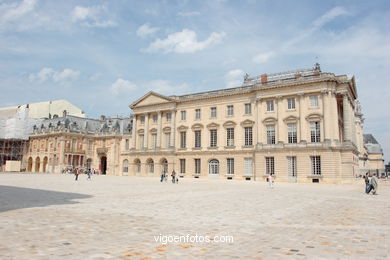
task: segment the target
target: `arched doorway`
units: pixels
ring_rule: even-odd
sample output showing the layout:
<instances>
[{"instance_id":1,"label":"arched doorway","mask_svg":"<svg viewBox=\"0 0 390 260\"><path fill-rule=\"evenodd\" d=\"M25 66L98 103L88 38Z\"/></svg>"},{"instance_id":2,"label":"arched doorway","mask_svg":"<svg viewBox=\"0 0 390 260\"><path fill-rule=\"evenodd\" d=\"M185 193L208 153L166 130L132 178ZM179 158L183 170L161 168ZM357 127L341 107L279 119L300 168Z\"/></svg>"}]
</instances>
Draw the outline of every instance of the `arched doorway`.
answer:
<instances>
[{"instance_id":1,"label":"arched doorway","mask_svg":"<svg viewBox=\"0 0 390 260\"><path fill-rule=\"evenodd\" d=\"M27 170L28 172L32 172L33 162L33 161L32 157L29 157L28 161L28 165Z\"/></svg>"},{"instance_id":2,"label":"arched doorway","mask_svg":"<svg viewBox=\"0 0 390 260\"><path fill-rule=\"evenodd\" d=\"M44 157L43 162L43 168L42 172L46 172L46 167L48 162L48 158L46 157Z\"/></svg>"},{"instance_id":3,"label":"arched doorway","mask_svg":"<svg viewBox=\"0 0 390 260\"><path fill-rule=\"evenodd\" d=\"M154 173L154 163L153 159L149 158L146 162L147 166L147 172L151 174Z\"/></svg>"},{"instance_id":4,"label":"arched doorway","mask_svg":"<svg viewBox=\"0 0 390 260\"><path fill-rule=\"evenodd\" d=\"M100 168L101 174L106 174L107 168L107 158L106 156L102 156L100 160Z\"/></svg>"},{"instance_id":5,"label":"arched doorway","mask_svg":"<svg viewBox=\"0 0 390 260\"><path fill-rule=\"evenodd\" d=\"M140 173L141 171L141 161L139 159L135 159L134 162L134 172L136 173Z\"/></svg>"},{"instance_id":6,"label":"arched doorway","mask_svg":"<svg viewBox=\"0 0 390 260\"><path fill-rule=\"evenodd\" d=\"M127 159L126 158L123 162L122 167L123 165L123 169L122 172L123 170L123 175L128 175L128 169L129 163Z\"/></svg>"},{"instance_id":7,"label":"arched doorway","mask_svg":"<svg viewBox=\"0 0 390 260\"><path fill-rule=\"evenodd\" d=\"M92 159L90 158L89 157L86 161L86 167L87 169L91 169L92 163Z\"/></svg>"},{"instance_id":8,"label":"arched doorway","mask_svg":"<svg viewBox=\"0 0 390 260\"><path fill-rule=\"evenodd\" d=\"M168 171L168 162L166 158L162 158L160 161L161 173L163 170L166 174Z\"/></svg>"},{"instance_id":9,"label":"arched doorway","mask_svg":"<svg viewBox=\"0 0 390 260\"><path fill-rule=\"evenodd\" d=\"M215 159L211 160L210 159L209 166L209 173L210 175L214 175L219 174L219 161Z\"/></svg>"},{"instance_id":10,"label":"arched doorway","mask_svg":"<svg viewBox=\"0 0 390 260\"><path fill-rule=\"evenodd\" d=\"M40 168L40 158L38 157L36 157L35 164L35 172L39 172Z\"/></svg>"}]
</instances>

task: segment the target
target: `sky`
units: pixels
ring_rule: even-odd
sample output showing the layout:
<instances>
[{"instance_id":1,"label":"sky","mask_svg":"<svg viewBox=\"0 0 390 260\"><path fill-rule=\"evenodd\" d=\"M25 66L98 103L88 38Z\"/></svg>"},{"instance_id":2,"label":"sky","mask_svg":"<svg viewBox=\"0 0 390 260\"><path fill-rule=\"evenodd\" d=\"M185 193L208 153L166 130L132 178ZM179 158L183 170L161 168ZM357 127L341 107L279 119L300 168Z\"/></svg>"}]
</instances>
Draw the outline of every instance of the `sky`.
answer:
<instances>
[{"instance_id":1,"label":"sky","mask_svg":"<svg viewBox=\"0 0 390 260\"><path fill-rule=\"evenodd\" d=\"M258 1L254 0L178 1L140 1L120 0L112 1L55 0L0 0L0 107L60 99L65 99L84 110L89 117L122 115L127 117L131 112L128 106L137 99L152 90L165 95L175 95L240 86L245 72L251 76L312 67L319 61L322 71L356 77L357 88L365 119L364 125L366 133L372 133L384 148L386 162L390 160L390 90L390 3L386 1L342 1Z\"/></svg>"}]
</instances>

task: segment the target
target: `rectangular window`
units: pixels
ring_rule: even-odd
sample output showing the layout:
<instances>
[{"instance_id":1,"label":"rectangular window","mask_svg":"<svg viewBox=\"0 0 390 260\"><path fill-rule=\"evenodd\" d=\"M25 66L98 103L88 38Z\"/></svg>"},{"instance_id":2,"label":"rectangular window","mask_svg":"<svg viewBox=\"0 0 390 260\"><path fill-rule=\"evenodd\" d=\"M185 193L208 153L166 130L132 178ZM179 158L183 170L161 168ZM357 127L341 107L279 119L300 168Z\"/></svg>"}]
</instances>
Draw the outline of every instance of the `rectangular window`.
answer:
<instances>
[{"instance_id":1,"label":"rectangular window","mask_svg":"<svg viewBox=\"0 0 390 260\"><path fill-rule=\"evenodd\" d=\"M296 157L294 156L290 157L287 157L288 165L288 175L291 177L296 177L297 175L297 170Z\"/></svg>"},{"instance_id":2,"label":"rectangular window","mask_svg":"<svg viewBox=\"0 0 390 260\"><path fill-rule=\"evenodd\" d=\"M166 121L169 122L171 121L172 114L169 112L170 113L166 113Z\"/></svg>"},{"instance_id":3,"label":"rectangular window","mask_svg":"<svg viewBox=\"0 0 390 260\"><path fill-rule=\"evenodd\" d=\"M294 110L296 108L295 105L295 98L289 98L287 99L288 105L288 110Z\"/></svg>"},{"instance_id":4,"label":"rectangular window","mask_svg":"<svg viewBox=\"0 0 390 260\"><path fill-rule=\"evenodd\" d=\"M169 148L170 146L170 133L165 133L165 148Z\"/></svg>"},{"instance_id":5,"label":"rectangular window","mask_svg":"<svg viewBox=\"0 0 390 260\"><path fill-rule=\"evenodd\" d=\"M195 165L195 174L200 174L201 172L201 159L194 159Z\"/></svg>"},{"instance_id":6,"label":"rectangular window","mask_svg":"<svg viewBox=\"0 0 390 260\"><path fill-rule=\"evenodd\" d=\"M217 147L217 130L215 129L211 130L210 131L210 147Z\"/></svg>"},{"instance_id":7,"label":"rectangular window","mask_svg":"<svg viewBox=\"0 0 390 260\"><path fill-rule=\"evenodd\" d=\"M157 123L158 117L157 115L153 115L152 117L153 123Z\"/></svg>"},{"instance_id":8,"label":"rectangular window","mask_svg":"<svg viewBox=\"0 0 390 260\"><path fill-rule=\"evenodd\" d=\"M129 139L125 139L125 150L128 150L129 148ZM91 150L91 143L89 142L88 146L88 150Z\"/></svg>"},{"instance_id":9,"label":"rectangular window","mask_svg":"<svg viewBox=\"0 0 390 260\"><path fill-rule=\"evenodd\" d=\"M215 107L211 107L210 112L211 113L210 116L212 118L216 118L217 116L217 108Z\"/></svg>"},{"instance_id":10,"label":"rectangular window","mask_svg":"<svg viewBox=\"0 0 390 260\"><path fill-rule=\"evenodd\" d=\"M315 142L314 143L322 141L320 139L320 122L311 122L310 125L311 138L311 142Z\"/></svg>"},{"instance_id":11,"label":"rectangular window","mask_svg":"<svg viewBox=\"0 0 390 260\"><path fill-rule=\"evenodd\" d=\"M181 120L184 121L186 120L186 111L181 111Z\"/></svg>"},{"instance_id":12,"label":"rectangular window","mask_svg":"<svg viewBox=\"0 0 390 260\"><path fill-rule=\"evenodd\" d=\"M143 124L145 123L145 118L146 117L142 116L140 118L140 123Z\"/></svg>"},{"instance_id":13,"label":"rectangular window","mask_svg":"<svg viewBox=\"0 0 390 260\"><path fill-rule=\"evenodd\" d=\"M201 132L202 131L198 130L194 132L195 134L195 147L199 148L200 146L201 148Z\"/></svg>"},{"instance_id":14,"label":"rectangular window","mask_svg":"<svg viewBox=\"0 0 390 260\"><path fill-rule=\"evenodd\" d=\"M227 108L227 116L233 116L234 114L234 110L233 105L228 105Z\"/></svg>"},{"instance_id":15,"label":"rectangular window","mask_svg":"<svg viewBox=\"0 0 390 260\"><path fill-rule=\"evenodd\" d=\"M246 104L245 105L245 114L247 115L251 114L251 105L252 104L248 103Z\"/></svg>"},{"instance_id":16,"label":"rectangular window","mask_svg":"<svg viewBox=\"0 0 390 260\"><path fill-rule=\"evenodd\" d=\"M274 157L266 157L266 173L267 175L271 174L269 175L273 175L275 174L274 169Z\"/></svg>"},{"instance_id":17,"label":"rectangular window","mask_svg":"<svg viewBox=\"0 0 390 260\"><path fill-rule=\"evenodd\" d=\"M310 107L317 107L319 106L318 101L318 96L314 95L312 96L310 96Z\"/></svg>"},{"instance_id":18,"label":"rectangular window","mask_svg":"<svg viewBox=\"0 0 390 260\"><path fill-rule=\"evenodd\" d=\"M275 125L267 125L267 144L275 144Z\"/></svg>"},{"instance_id":19,"label":"rectangular window","mask_svg":"<svg viewBox=\"0 0 390 260\"><path fill-rule=\"evenodd\" d=\"M267 107L267 111L270 112L274 111L274 101L272 100L266 102Z\"/></svg>"},{"instance_id":20,"label":"rectangular window","mask_svg":"<svg viewBox=\"0 0 390 260\"><path fill-rule=\"evenodd\" d=\"M297 125L294 123L289 123L288 125L287 123L288 129L288 143L297 143Z\"/></svg>"},{"instance_id":21,"label":"rectangular window","mask_svg":"<svg viewBox=\"0 0 390 260\"><path fill-rule=\"evenodd\" d=\"M154 150L157 146L157 135L156 134L152 134L152 147Z\"/></svg>"},{"instance_id":22,"label":"rectangular window","mask_svg":"<svg viewBox=\"0 0 390 260\"><path fill-rule=\"evenodd\" d=\"M227 174L234 174L234 158L227 158Z\"/></svg>"},{"instance_id":23,"label":"rectangular window","mask_svg":"<svg viewBox=\"0 0 390 260\"><path fill-rule=\"evenodd\" d=\"M186 132L180 132L180 148L186 148Z\"/></svg>"},{"instance_id":24,"label":"rectangular window","mask_svg":"<svg viewBox=\"0 0 390 260\"><path fill-rule=\"evenodd\" d=\"M183 174L187 171L185 170L186 166L185 161L186 163L185 159L180 159L180 173Z\"/></svg>"},{"instance_id":25,"label":"rectangular window","mask_svg":"<svg viewBox=\"0 0 390 260\"><path fill-rule=\"evenodd\" d=\"M246 127L244 128L245 134L245 146L249 146L253 145L252 131L252 127Z\"/></svg>"},{"instance_id":26,"label":"rectangular window","mask_svg":"<svg viewBox=\"0 0 390 260\"><path fill-rule=\"evenodd\" d=\"M234 146L234 128L228 128L226 129L227 133L227 146Z\"/></svg>"},{"instance_id":27,"label":"rectangular window","mask_svg":"<svg viewBox=\"0 0 390 260\"><path fill-rule=\"evenodd\" d=\"M196 109L195 112L195 119L199 119L197 120L201 119L201 109Z\"/></svg>"},{"instance_id":28,"label":"rectangular window","mask_svg":"<svg viewBox=\"0 0 390 260\"><path fill-rule=\"evenodd\" d=\"M253 174L253 159L251 158L244 158L244 176L252 176Z\"/></svg>"},{"instance_id":29,"label":"rectangular window","mask_svg":"<svg viewBox=\"0 0 390 260\"><path fill-rule=\"evenodd\" d=\"M320 156L311 156L311 161L312 175L321 175L321 161Z\"/></svg>"}]
</instances>

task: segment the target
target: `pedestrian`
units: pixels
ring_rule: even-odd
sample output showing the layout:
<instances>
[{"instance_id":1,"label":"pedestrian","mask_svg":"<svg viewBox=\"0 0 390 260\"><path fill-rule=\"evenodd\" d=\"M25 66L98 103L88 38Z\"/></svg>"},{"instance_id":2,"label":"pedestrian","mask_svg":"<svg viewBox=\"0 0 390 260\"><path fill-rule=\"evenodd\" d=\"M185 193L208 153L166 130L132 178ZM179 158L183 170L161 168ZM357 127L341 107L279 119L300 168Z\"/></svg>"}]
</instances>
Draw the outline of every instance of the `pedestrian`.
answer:
<instances>
[{"instance_id":1,"label":"pedestrian","mask_svg":"<svg viewBox=\"0 0 390 260\"><path fill-rule=\"evenodd\" d=\"M160 182L164 182L163 181L165 177L165 170L163 170L160 177Z\"/></svg>"},{"instance_id":2,"label":"pedestrian","mask_svg":"<svg viewBox=\"0 0 390 260\"><path fill-rule=\"evenodd\" d=\"M88 177L87 180L91 180L91 176L92 174L91 169L88 169L87 172Z\"/></svg>"},{"instance_id":3,"label":"pedestrian","mask_svg":"<svg viewBox=\"0 0 390 260\"><path fill-rule=\"evenodd\" d=\"M176 178L176 184L180 183L179 182L179 178Z\"/></svg>"},{"instance_id":4,"label":"pedestrian","mask_svg":"<svg viewBox=\"0 0 390 260\"><path fill-rule=\"evenodd\" d=\"M175 183L176 178L176 174L175 170L173 170L171 175L172 179L172 183Z\"/></svg>"},{"instance_id":5,"label":"pedestrian","mask_svg":"<svg viewBox=\"0 0 390 260\"><path fill-rule=\"evenodd\" d=\"M368 193L368 189L369 190L370 185L369 181L370 182L369 178L368 174L369 175L368 171L364 177L365 185L366 185L365 188L365 193L369 194Z\"/></svg>"},{"instance_id":6,"label":"pedestrian","mask_svg":"<svg viewBox=\"0 0 390 260\"><path fill-rule=\"evenodd\" d=\"M378 186L378 180L375 174L371 177L370 181L370 185L372 189L373 195L376 195L377 190Z\"/></svg>"},{"instance_id":7,"label":"pedestrian","mask_svg":"<svg viewBox=\"0 0 390 260\"><path fill-rule=\"evenodd\" d=\"M273 177L270 173L267 178L268 183L270 188L272 189L273 187Z\"/></svg>"},{"instance_id":8,"label":"pedestrian","mask_svg":"<svg viewBox=\"0 0 390 260\"><path fill-rule=\"evenodd\" d=\"M77 168L74 170L75 177L75 181L79 180L78 179L79 172Z\"/></svg>"}]
</instances>

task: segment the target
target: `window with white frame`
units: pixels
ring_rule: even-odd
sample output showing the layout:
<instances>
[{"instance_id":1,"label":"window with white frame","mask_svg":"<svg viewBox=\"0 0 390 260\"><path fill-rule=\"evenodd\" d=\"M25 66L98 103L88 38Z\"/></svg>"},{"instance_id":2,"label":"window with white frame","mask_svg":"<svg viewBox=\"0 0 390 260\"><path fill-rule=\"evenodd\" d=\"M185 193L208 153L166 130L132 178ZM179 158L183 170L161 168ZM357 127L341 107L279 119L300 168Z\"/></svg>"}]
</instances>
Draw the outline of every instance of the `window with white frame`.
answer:
<instances>
[{"instance_id":1,"label":"window with white frame","mask_svg":"<svg viewBox=\"0 0 390 260\"><path fill-rule=\"evenodd\" d=\"M195 160L194 158L195 168L195 174L200 174L201 172L201 159L197 158Z\"/></svg>"},{"instance_id":2,"label":"window with white frame","mask_svg":"<svg viewBox=\"0 0 390 260\"><path fill-rule=\"evenodd\" d=\"M217 131L216 129L212 129L211 131L210 129L210 147L217 147Z\"/></svg>"},{"instance_id":3,"label":"window with white frame","mask_svg":"<svg viewBox=\"0 0 390 260\"><path fill-rule=\"evenodd\" d=\"M219 161L215 159L211 160L210 159L209 166L209 174L219 174Z\"/></svg>"},{"instance_id":4,"label":"window with white frame","mask_svg":"<svg viewBox=\"0 0 390 260\"><path fill-rule=\"evenodd\" d=\"M165 134L165 148L169 148L170 146L170 132L166 133Z\"/></svg>"},{"instance_id":5,"label":"window with white frame","mask_svg":"<svg viewBox=\"0 0 390 260\"><path fill-rule=\"evenodd\" d=\"M313 95L309 97L310 99L310 107L317 107L319 106L318 97L317 95Z\"/></svg>"},{"instance_id":6,"label":"window with white frame","mask_svg":"<svg viewBox=\"0 0 390 260\"><path fill-rule=\"evenodd\" d=\"M244 158L244 176L248 177L253 175L253 159L251 158Z\"/></svg>"},{"instance_id":7,"label":"window with white frame","mask_svg":"<svg viewBox=\"0 0 390 260\"><path fill-rule=\"evenodd\" d=\"M234 158L227 158L227 174L234 174Z\"/></svg>"},{"instance_id":8,"label":"window with white frame","mask_svg":"<svg viewBox=\"0 0 390 260\"><path fill-rule=\"evenodd\" d=\"M234 114L234 109L233 105L228 105L227 108L227 116L233 116Z\"/></svg>"},{"instance_id":9,"label":"window with white frame","mask_svg":"<svg viewBox=\"0 0 390 260\"><path fill-rule=\"evenodd\" d=\"M321 160L320 156L311 156L311 161L312 175L321 175Z\"/></svg>"},{"instance_id":10,"label":"window with white frame","mask_svg":"<svg viewBox=\"0 0 390 260\"><path fill-rule=\"evenodd\" d=\"M201 120L201 109L196 109L195 112L195 119L199 120L200 118Z\"/></svg>"},{"instance_id":11,"label":"window with white frame","mask_svg":"<svg viewBox=\"0 0 390 260\"><path fill-rule=\"evenodd\" d=\"M171 121L172 115L169 111L167 114L166 112L166 121L169 122Z\"/></svg>"},{"instance_id":12,"label":"window with white frame","mask_svg":"<svg viewBox=\"0 0 390 260\"><path fill-rule=\"evenodd\" d=\"M140 116L140 123L143 124L145 123L145 116Z\"/></svg>"},{"instance_id":13,"label":"window with white frame","mask_svg":"<svg viewBox=\"0 0 390 260\"><path fill-rule=\"evenodd\" d=\"M267 144L275 144L275 125L267 125L266 129L267 133Z\"/></svg>"},{"instance_id":14,"label":"window with white frame","mask_svg":"<svg viewBox=\"0 0 390 260\"><path fill-rule=\"evenodd\" d=\"M148 159L147 166L148 164L148 169L149 173L153 173L154 171L154 163L152 159L150 159L149 161Z\"/></svg>"},{"instance_id":15,"label":"window with white frame","mask_svg":"<svg viewBox=\"0 0 390 260\"><path fill-rule=\"evenodd\" d=\"M288 133L288 143L297 143L297 124L295 123L289 123L288 125L287 123Z\"/></svg>"},{"instance_id":16,"label":"window with white frame","mask_svg":"<svg viewBox=\"0 0 390 260\"><path fill-rule=\"evenodd\" d=\"M287 100L288 106L288 110L294 110L296 108L295 105L295 98L288 98Z\"/></svg>"},{"instance_id":17,"label":"window with white frame","mask_svg":"<svg viewBox=\"0 0 390 260\"><path fill-rule=\"evenodd\" d=\"M266 102L267 110L269 112L275 111L274 110L274 101L272 100L270 100Z\"/></svg>"},{"instance_id":18,"label":"window with white frame","mask_svg":"<svg viewBox=\"0 0 390 260\"><path fill-rule=\"evenodd\" d=\"M310 122L310 128L311 138L311 142L315 142L314 143L322 141L320 139L321 136L320 131L320 122L318 121L314 122Z\"/></svg>"},{"instance_id":19,"label":"window with white frame","mask_svg":"<svg viewBox=\"0 0 390 260\"><path fill-rule=\"evenodd\" d=\"M247 115L251 114L251 103L246 103L245 106L245 114Z\"/></svg>"},{"instance_id":20,"label":"window with white frame","mask_svg":"<svg viewBox=\"0 0 390 260\"><path fill-rule=\"evenodd\" d=\"M153 115L152 117L153 123L157 123L158 117L157 115Z\"/></svg>"},{"instance_id":21,"label":"window with white frame","mask_svg":"<svg viewBox=\"0 0 390 260\"><path fill-rule=\"evenodd\" d=\"M123 161L123 172L127 173L128 172L128 168L129 164L127 159Z\"/></svg>"},{"instance_id":22,"label":"window with white frame","mask_svg":"<svg viewBox=\"0 0 390 260\"><path fill-rule=\"evenodd\" d=\"M266 157L266 174L269 175L274 175L275 171L274 173L274 157Z\"/></svg>"},{"instance_id":23,"label":"window with white frame","mask_svg":"<svg viewBox=\"0 0 390 260\"><path fill-rule=\"evenodd\" d=\"M186 160L184 159L180 159L180 173L183 174L187 171L185 169L186 167Z\"/></svg>"},{"instance_id":24,"label":"window with white frame","mask_svg":"<svg viewBox=\"0 0 390 260\"><path fill-rule=\"evenodd\" d=\"M181 111L181 120L184 121L186 120L186 111Z\"/></svg>"},{"instance_id":25,"label":"window with white frame","mask_svg":"<svg viewBox=\"0 0 390 260\"><path fill-rule=\"evenodd\" d=\"M154 150L157 146L157 134L152 134L152 147Z\"/></svg>"},{"instance_id":26,"label":"window with white frame","mask_svg":"<svg viewBox=\"0 0 390 260\"><path fill-rule=\"evenodd\" d=\"M180 148L186 148L186 132L184 131L182 132L180 132Z\"/></svg>"},{"instance_id":27,"label":"window with white frame","mask_svg":"<svg viewBox=\"0 0 390 260\"><path fill-rule=\"evenodd\" d=\"M195 141L195 147L199 148L200 146L201 148L201 132L200 130L196 130L194 133Z\"/></svg>"},{"instance_id":28,"label":"window with white frame","mask_svg":"<svg viewBox=\"0 0 390 260\"><path fill-rule=\"evenodd\" d=\"M217 108L215 107L211 107L210 110L210 117L212 118L216 118L217 116Z\"/></svg>"},{"instance_id":29,"label":"window with white frame","mask_svg":"<svg viewBox=\"0 0 390 260\"><path fill-rule=\"evenodd\" d=\"M227 133L227 146L234 146L234 128L228 128L226 129Z\"/></svg>"},{"instance_id":30,"label":"window with white frame","mask_svg":"<svg viewBox=\"0 0 390 260\"><path fill-rule=\"evenodd\" d=\"M245 142L244 144L245 146L249 146L253 145L253 140L252 127L245 127L244 130L245 135L244 142Z\"/></svg>"},{"instance_id":31,"label":"window with white frame","mask_svg":"<svg viewBox=\"0 0 390 260\"><path fill-rule=\"evenodd\" d=\"M297 168L296 157L294 156L289 156L288 158L287 156L288 166L288 175L291 177L297 177Z\"/></svg>"}]
</instances>

